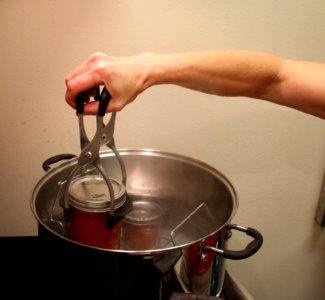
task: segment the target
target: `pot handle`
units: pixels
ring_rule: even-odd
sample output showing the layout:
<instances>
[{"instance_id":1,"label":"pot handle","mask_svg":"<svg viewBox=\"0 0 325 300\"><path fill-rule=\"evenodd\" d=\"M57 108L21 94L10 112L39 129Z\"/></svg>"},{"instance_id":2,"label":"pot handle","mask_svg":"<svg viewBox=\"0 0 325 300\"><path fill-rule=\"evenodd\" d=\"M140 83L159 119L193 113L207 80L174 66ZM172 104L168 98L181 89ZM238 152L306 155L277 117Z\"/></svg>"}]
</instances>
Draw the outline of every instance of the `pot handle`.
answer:
<instances>
[{"instance_id":1,"label":"pot handle","mask_svg":"<svg viewBox=\"0 0 325 300\"><path fill-rule=\"evenodd\" d=\"M255 229L248 227L243 227L235 224L231 224L227 226L228 232L231 236L231 230L234 229L239 231L244 232L249 236L253 237L255 239L249 243L246 247L245 249L236 251L232 250L224 250L220 249L210 246L206 245L204 248L204 251L210 251L214 252L219 255L223 256L225 258L235 260L239 260L247 258L251 256L257 252L261 247L263 243L263 237L261 233Z\"/></svg>"},{"instance_id":2,"label":"pot handle","mask_svg":"<svg viewBox=\"0 0 325 300\"><path fill-rule=\"evenodd\" d=\"M50 168L50 165L58 162L62 160L69 159L71 159L77 156L73 154L60 154L51 157L44 161L42 165L43 170L47 172Z\"/></svg>"}]
</instances>

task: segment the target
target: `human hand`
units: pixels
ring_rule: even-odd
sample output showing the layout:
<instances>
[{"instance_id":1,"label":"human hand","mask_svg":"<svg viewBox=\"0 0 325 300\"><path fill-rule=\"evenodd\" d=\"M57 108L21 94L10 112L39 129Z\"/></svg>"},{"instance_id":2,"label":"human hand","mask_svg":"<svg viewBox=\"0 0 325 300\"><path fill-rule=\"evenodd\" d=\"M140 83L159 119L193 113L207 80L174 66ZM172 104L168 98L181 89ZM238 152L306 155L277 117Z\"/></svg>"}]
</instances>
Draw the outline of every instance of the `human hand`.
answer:
<instances>
[{"instance_id":1,"label":"human hand","mask_svg":"<svg viewBox=\"0 0 325 300\"><path fill-rule=\"evenodd\" d=\"M152 55L147 53L136 56L128 57L113 57L99 52L92 55L83 63L66 76L65 80L67 88L65 97L67 102L71 107L76 108L75 101L78 94L85 91L90 90L96 86L105 85L111 96L111 100L107 108L107 112L118 111L122 110L125 106L131 102L143 91L147 88L146 81L148 61ZM98 101L92 101L85 104L84 109L84 114L96 114L98 109Z\"/></svg>"}]
</instances>

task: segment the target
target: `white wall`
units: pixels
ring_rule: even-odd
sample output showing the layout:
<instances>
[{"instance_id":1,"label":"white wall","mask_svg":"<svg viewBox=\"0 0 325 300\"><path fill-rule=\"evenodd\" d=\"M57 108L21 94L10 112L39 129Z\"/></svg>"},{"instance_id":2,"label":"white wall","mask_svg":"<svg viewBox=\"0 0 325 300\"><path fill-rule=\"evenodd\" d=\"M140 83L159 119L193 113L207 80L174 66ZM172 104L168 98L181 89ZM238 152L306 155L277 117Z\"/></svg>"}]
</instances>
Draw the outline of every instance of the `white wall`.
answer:
<instances>
[{"instance_id":1,"label":"white wall","mask_svg":"<svg viewBox=\"0 0 325 300\"><path fill-rule=\"evenodd\" d=\"M37 235L37 226L29 205L30 196L36 183L44 174L41 165L46 158L59 153L79 153L78 130L75 113L64 101L65 86L64 76L96 50L120 56L136 54L144 51L173 52L220 48L241 48L266 51L295 59L325 61L325 2L296 0L278 1L207 1L166 0L116 1L35 1L1 0L0 5L0 37L1 111L0 128L1 146L0 163L1 167L0 236ZM313 221L325 163L325 128L323 120L286 108L255 100L225 98L207 95L172 86L157 86L142 94L136 101L118 114L115 139L119 148L154 148L183 154L203 160L224 173L234 185L239 195L239 209L233 222L253 227L262 232L265 241L261 250L251 258L241 261L229 262L228 266L257 299L325 299L325 232ZM246 240L234 234L230 245L234 248L246 246Z\"/></svg>"}]
</instances>

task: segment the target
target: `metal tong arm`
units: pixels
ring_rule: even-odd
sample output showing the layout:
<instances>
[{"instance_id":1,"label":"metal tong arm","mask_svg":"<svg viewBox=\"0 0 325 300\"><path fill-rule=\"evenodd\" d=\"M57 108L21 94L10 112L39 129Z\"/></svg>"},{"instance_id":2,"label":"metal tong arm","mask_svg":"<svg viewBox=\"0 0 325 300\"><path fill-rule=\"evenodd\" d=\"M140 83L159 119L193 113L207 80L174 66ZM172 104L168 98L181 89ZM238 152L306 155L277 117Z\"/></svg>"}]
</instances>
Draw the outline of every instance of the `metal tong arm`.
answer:
<instances>
[{"instance_id":1,"label":"metal tong arm","mask_svg":"<svg viewBox=\"0 0 325 300\"><path fill-rule=\"evenodd\" d=\"M79 157L78 162L79 165L85 165L89 164L94 163L96 159L99 155L99 152L101 145L106 142L102 142L103 136L103 118L105 115L107 107L111 98L111 97L105 86L102 92L103 93L99 94L99 87L97 87L95 99L99 99L99 105L96 119L97 123L97 129L92 141L89 141L85 129L83 121L84 108L84 104L86 100L86 97L89 92L84 92L79 94L76 100L76 107L77 115L79 120L80 142L82 150ZM110 128L111 121L109 124L104 128Z\"/></svg>"},{"instance_id":2,"label":"metal tong arm","mask_svg":"<svg viewBox=\"0 0 325 300\"><path fill-rule=\"evenodd\" d=\"M105 127L105 125L103 121L102 124L102 128L101 142L100 146L106 145L109 148L113 151L119 163L121 169L122 175L122 182L125 186L126 184L126 171L124 163L121 157L116 148L114 138L115 123L116 117L116 112L112 112L111 117L109 121ZM106 89L103 89L102 93L102 97L110 97L107 95L104 93L108 93Z\"/></svg>"}]
</instances>

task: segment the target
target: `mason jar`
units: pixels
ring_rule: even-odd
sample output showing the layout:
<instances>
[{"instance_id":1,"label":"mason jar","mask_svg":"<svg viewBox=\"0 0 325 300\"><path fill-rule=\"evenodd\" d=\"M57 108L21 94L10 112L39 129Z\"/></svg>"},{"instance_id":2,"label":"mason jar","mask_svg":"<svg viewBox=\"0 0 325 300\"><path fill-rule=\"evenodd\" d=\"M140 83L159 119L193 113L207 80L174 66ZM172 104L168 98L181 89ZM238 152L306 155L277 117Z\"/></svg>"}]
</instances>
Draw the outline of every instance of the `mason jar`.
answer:
<instances>
[{"instance_id":1,"label":"mason jar","mask_svg":"<svg viewBox=\"0 0 325 300\"><path fill-rule=\"evenodd\" d=\"M108 226L108 220L111 208L111 199L108 187L106 182L100 175L90 175L74 179L71 183L69 187L70 226L69 235L72 240L79 243L101 248L116 249L120 249L121 220L117 222L112 226ZM114 214L123 208L126 200L126 193L124 185L112 178L108 178L113 188L115 200L114 203Z\"/></svg>"},{"instance_id":2,"label":"mason jar","mask_svg":"<svg viewBox=\"0 0 325 300\"><path fill-rule=\"evenodd\" d=\"M122 248L130 250L147 250L152 249L156 246L158 242L160 237L161 215L161 209L159 205L153 202L149 201L134 201L132 210L123 218L122 227Z\"/></svg>"}]
</instances>

